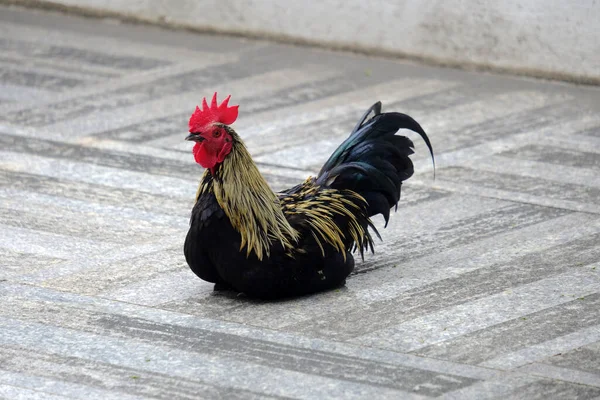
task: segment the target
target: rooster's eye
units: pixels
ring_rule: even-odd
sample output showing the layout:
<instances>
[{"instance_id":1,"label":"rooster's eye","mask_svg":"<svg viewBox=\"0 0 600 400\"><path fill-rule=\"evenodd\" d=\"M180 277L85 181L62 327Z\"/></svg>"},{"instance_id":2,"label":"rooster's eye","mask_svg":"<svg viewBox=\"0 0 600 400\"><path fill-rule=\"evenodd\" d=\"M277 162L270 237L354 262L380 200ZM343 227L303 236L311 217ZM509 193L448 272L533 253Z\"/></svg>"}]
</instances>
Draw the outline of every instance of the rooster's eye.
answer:
<instances>
[{"instance_id":1,"label":"rooster's eye","mask_svg":"<svg viewBox=\"0 0 600 400\"><path fill-rule=\"evenodd\" d=\"M215 130L213 133L213 137L219 137L221 134L221 130L219 129Z\"/></svg>"}]
</instances>

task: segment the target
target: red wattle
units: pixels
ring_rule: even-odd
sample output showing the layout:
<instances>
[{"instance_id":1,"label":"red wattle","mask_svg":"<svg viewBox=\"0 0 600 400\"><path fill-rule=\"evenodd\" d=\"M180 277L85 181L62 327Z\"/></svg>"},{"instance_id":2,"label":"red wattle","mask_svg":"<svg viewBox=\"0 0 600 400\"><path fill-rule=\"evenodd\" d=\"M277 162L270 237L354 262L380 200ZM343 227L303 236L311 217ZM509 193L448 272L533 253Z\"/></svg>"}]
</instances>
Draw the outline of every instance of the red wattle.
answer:
<instances>
[{"instance_id":1,"label":"red wattle","mask_svg":"<svg viewBox=\"0 0 600 400\"><path fill-rule=\"evenodd\" d=\"M217 163L217 159L216 155L212 155L203 145L202 143L196 143L193 148L193 153L195 161L203 167L206 168L212 168Z\"/></svg>"},{"instance_id":2,"label":"red wattle","mask_svg":"<svg viewBox=\"0 0 600 400\"><path fill-rule=\"evenodd\" d=\"M212 152L210 148L203 143L196 143L193 148L193 153L195 161L203 167L207 168L212 170L217 164L223 162L226 157L230 152L232 147L232 142L226 142L218 153Z\"/></svg>"}]
</instances>

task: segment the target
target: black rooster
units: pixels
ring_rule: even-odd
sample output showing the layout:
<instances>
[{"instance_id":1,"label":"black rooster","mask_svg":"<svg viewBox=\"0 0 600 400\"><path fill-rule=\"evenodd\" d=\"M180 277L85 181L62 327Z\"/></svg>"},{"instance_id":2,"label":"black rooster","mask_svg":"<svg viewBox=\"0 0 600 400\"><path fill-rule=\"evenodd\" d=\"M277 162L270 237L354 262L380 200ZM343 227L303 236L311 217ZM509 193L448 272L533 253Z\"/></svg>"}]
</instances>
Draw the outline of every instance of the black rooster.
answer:
<instances>
[{"instance_id":1,"label":"black rooster","mask_svg":"<svg viewBox=\"0 0 600 400\"><path fill-rule=\"evenodd\" d=\"M358 249L362 257L365 249L373 250L373 242L368 227L379 236L369 217L382 213L387 224L391 208L398 205L402 182L412 176L414 170L409 155L413 153L411 139L394 134L401 128L412 130L423 138L433 158L433 151L427 135L416 121L407 115L399 113L381 113L381 103L377 102L367 110L350 134L324 165L316 178L310 177L301 184L280 193L274 193L261 175L240 137L230 126L237 118L238 106L228 107L229 96L221 105L217 105L216 92L210 106L203 99L202 110L198 106L190 118L188 139L195 142L193 152L196 162L206 168L199 187L184 247L185 258L193 272L202 279L216 284L215 290L230 288L254 297L271 299L305 294L341 286L354 267L352 251Z\"/></svg>"}]
</instances>

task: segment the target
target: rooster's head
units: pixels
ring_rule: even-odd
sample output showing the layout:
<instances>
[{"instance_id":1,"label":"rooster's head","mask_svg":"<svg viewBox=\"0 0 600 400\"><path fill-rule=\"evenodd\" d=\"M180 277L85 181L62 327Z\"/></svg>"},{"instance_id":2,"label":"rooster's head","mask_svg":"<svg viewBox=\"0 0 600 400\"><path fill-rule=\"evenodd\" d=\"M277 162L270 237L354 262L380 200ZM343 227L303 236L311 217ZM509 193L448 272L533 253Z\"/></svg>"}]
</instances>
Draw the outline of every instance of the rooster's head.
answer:
<instances>
[{"instance_id":1,"label":"rooster's head","mask_svg":"<svg viewBox=\"0 0 600 400\"><path fill-rule=\"evenodd\" d=\"M184 139L196 142L193 149L194 158L196 162L205 168L213 169L218 164L222 163L226 156L230 153L234 139L232 135L233 131L229 126L237 119L239 106L228 106L230 95L219 105L217 105L217 93L214 93L209 107L205 97L202 102L202 109L197 106L189 121L189 135Z\"/></svg>"}]
</instances>

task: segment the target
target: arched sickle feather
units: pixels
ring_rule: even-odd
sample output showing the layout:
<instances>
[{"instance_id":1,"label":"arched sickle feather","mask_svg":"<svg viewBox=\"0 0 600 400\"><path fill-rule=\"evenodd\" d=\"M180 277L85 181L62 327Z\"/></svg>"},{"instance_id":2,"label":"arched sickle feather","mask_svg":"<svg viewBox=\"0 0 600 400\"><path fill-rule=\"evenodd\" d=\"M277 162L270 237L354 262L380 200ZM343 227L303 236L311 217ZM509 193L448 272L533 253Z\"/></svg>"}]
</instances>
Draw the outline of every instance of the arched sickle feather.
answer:
<instances>
[{"instance_id":1,"label":"arched sickle feather","mask_svg":"<svg viewBox=\"0 0 600 400\"><path fill-rule=\"evenodd\" d=\"M434 155L430 141L427 135L418 122L417 122L411 117L405 114L395 112L393 113L387 113L395 116L398 120L400 122L399 127L401 129L407 129L419 134L422 138L426 144L430 152L432 159L434 179L435 179L435 162Z\"/></svg>"},{"instance_id":2,"label":"arched sickle feather","mask_svg":"<svg viewBox=\"0 0 600 400\"><path fill-rule=\"evenodd\" d=\"M350 136L356 132L362 127L370 113L374 111L374 116L381 114L382 102L378 101L369 108L363 115L352 131L351 130Z\"/></svg>"},{"instance_id":3,"label":"arched sickle feather","mask_svg":"<svg viewBox=\"0 0 600 400\"><path fill-rule=\"evenodd\" d=\"M348 160L349 155L360 142L387 140L394 142L400 141L406 141L407 146L405 152L411 155L412 142L408 139L392 139L399 129L409 129L419 134L425 142L430 152L432 158L434 179L435 179L435 161L431 143L427 135L419 124L411 117L405 114L393 112L389 113L381 113L381 103L377 102L366 111L350 135L332 154L322 167L317 177L318 182L329 171L344 163ZM376 115L367 121L368 116L374 111Z\"/></svg>"}]
</instances>

